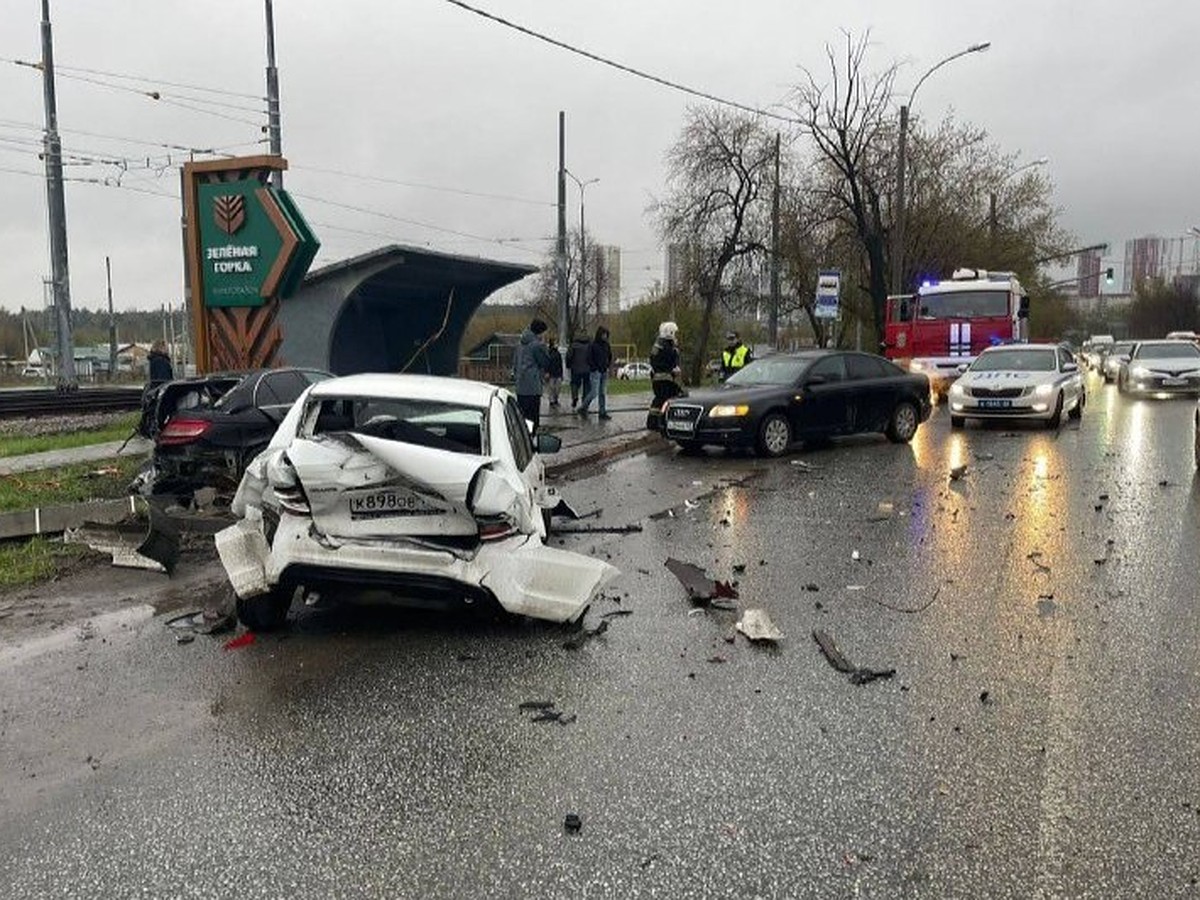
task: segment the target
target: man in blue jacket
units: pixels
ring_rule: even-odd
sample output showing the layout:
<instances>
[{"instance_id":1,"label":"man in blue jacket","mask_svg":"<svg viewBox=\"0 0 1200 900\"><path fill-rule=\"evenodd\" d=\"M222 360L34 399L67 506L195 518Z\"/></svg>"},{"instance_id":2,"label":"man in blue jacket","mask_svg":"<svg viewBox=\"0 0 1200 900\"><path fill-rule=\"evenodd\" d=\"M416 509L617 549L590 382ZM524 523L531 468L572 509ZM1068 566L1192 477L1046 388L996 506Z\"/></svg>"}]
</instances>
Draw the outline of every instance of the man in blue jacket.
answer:
<instances>
[{"instance_id":1,"label":"man in blue jacket","mask_svg":"<svg viewBox=\"0 0 1200 900\"><path fill-rule=\"evenodd\" d=\"M547 330L547 324L540 319L535 318L521 336L514 354L513 373L518 404L525 418L532 423L532 430L535 435L540 419L540 409L544 375L550 367L551 362L549 352L541 337Z\"/></svg>"}]
</instances>

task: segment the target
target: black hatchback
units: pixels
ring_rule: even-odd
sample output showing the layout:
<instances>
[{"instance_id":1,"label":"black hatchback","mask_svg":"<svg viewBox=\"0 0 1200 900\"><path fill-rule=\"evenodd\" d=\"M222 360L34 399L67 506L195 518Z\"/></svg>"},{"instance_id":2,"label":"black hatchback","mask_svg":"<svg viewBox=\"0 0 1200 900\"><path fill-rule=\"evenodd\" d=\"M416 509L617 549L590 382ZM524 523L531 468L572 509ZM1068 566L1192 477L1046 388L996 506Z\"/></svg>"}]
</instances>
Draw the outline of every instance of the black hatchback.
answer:
<instances>
[{"instance_id":1,"label":"black hatchback","mask_svg":"<svg viewBox=\"0 0 1200 900\"><path fill-rule=\"evenodd\" d=\"M213 375L168 382L148 394L140 431L154 440L150 489L153 494L174 494L184 500L201 487L214 487L220 495L235 491L247 464L267 446L290 407L309 386L332 376L328 373L312 369L280 368Z\"/></svg>"},{"instance_id":2,"label":"black hatchback","mask_svg":"<svg viewBox=\"0 0 1200 900\"><path fill-rule=\"evenodd\" d=\"M752 448L765 456L780 456L798 441L869 432L881 432L894 442L909 442L931 412L929 383L926 375L907 372L880 356L854 351L813 350L794 354L768 356L750 363L717 388L695 392L672 400L664 407L663 434L687 450L709 445Z\"/></svg>"}]
</instances>

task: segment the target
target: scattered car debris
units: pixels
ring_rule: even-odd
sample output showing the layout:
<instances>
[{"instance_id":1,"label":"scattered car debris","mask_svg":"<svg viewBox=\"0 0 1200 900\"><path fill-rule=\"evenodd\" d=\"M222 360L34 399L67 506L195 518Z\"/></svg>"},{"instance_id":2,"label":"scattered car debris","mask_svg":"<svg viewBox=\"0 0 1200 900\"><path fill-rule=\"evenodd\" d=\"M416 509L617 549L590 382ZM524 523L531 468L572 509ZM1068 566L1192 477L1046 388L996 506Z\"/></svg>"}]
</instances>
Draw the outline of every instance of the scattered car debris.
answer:
<instances>
[{"instance_id":1,"label":"scattered car debris","mask_svg":"<svg viewBox=\"0 0 1200 900\"><path fill-rule=\"evenodd\" d=\"M853 550L851 556L851 560L856 562L861 560L861 555L859 550Z\"/></svg>"},{"instance_id":2,"label":"scattered car debris","mask_svg":"<svg viewBox=\"0 0 1200 900\"><path fill-rule=\"evenodd\" d=\"M951 468L949 474L950 480L955 481L961 479L966 473L968 468L966 464L961 464Z\"/></svg>"},{"instance_id":3,"label":"scattered car debris","mask_svg":"<svg viewBox=\"0 0 1200 900\"><path fill-rule=\"evenodd\" d=\"M569 650L579 650L590 639L606 632L609 626L609 618L603 618L594 628L583 628L574 636L563 642L563 648Z\"/></svg>"},{"instance_id":4,"label":"scattered car debris","mask_svg":"<svg viewBox=\"0 0 1200 900\"><path fill-rule=\"evenodd\" d=\"M982 690L979 696L979 699L982 704L988 704L990 701L990 692L987 690Z\"/></svg>"},{"instance_id":5,"label":"scattered car debris","mask_svg":"<svg viewBox=\"0 0 1200 900\"><path fill-rule=\"evenodd\" d=\"M736 574L744 574L746 570L746 564L734 564L732 567L732 571Z\"/></svg>"},{"instance_id":6,"label":"scattered car debris","mask_svg":"<svg viewBox=\"0 0 1200 900\"><path fill-rule=\"evenodd\" d=\"M621 609L617 610L614 610L603 613L600 617L602 620L633 615L634 610L626 609Z\"/></svg>"},{"instance_id":7,"label":"scattered car debris","mask_svg":"<svg viewBox=\"0 0 1200 900\"><path fill-rule=\"evenodd\" d=\"M643 527L640 523L617 526L579 526L567 528L555 528L554 535L577 534L624 534L639 533L643 531Z\"/></svg>"},{"instance_id":8,"label":"scattered car debris","mask_svg":"<svg viewBox=\"0 0 1200 900\"><path fill-rule=\"evenodd\" d=\"M177 634L175 638L177 644L187 644L192 643L195 639L195 635L190 632L182 632Z\"/></svg>"},{"instance_id":9,"label":"scattered car debris","mask_svg":"<svg viewBox=\"0 0 1200 900\"><path fill-rule=\"evenodd\" d=\"M580 816L574 813L567 813L564 819L564 829L569 833L575 834L581 830L582 824Z\"/></svg>"},{"instance_id":10,"label":"scattered car debris","mask_svg":"<svg viewBox=\"0 0 1200 900\"><path fill-rule=\"evenodd\" d=\"M177 615L167 620L165 624L168 629L177 633L176 637L177 643L189 643L195 634L210 635L232 630L236 624L236 619L232 610L226 609L209 608L204 610L197 610ZM185 636L188 640L179 640Z\"/></svg>"},{"instance_id":11,"label":"scattered car debris","mask_svg":"<svg viewBox=\"0 0 1200 900\"><path fill-rule=\"evenodd\" d=\"M86 522L64 532L64 543L83 544L98 552L111 554L113 566L143 569L171 574L179 557L180 544L178 527L160 507L141 498L131 498L133 511L124 519L113 524Z\"/></svg>"},{"instance_id":12,"label":"scattered car debris","mask_svg":"<svg viewBox=\"0 0 1200 900\"><path fill-rule=\"evenodd\" d=\"M687 591L689 599L694 603L705 605L718 598L737 599L739 595L736 589L727 582L716 581L708 576L704 570L694 565L669 557L665 563L666 568L674 574Z\"/></svg>"},{"instance_id":13,"label":"scattered car debris","mask_svg":"<svg viewBox=\"0 0 1200 900\"><path fill-rule=\"evenodd\" d=\"M256 633L252 631L247 631L225 642L222 649L229 650L239 649L256 643Z\"/></svg>"},{"instance_id":14,"label":"scattered car debris","mask_svg":"<svg viewBox=\"0 0 1200 900\"><path fill-rule=\"evenodd\" d=\"M715 654L707 658L706 662L713 664L723 664L728 661L726 657L719 654Z\"/></svg>"},{"instance_id":15,"label":"scattered car debris","mask_svg":"<svg viewBox=\"0 0 1200 900\"><path fill-rule=\"evenodd\" d=\"M1027 557L1040 572L1047 573L1051 572L1051 568L1040 561L1044 554L1038 550L1027 554Z\"/></svg>"},{"instance_id":16,"label":"scattered car debris","mask_svg":"<svg viewBox=\"0 0 1200 900\"><path fill-rule=\"evenodd\" d=\"M555 708L555 701L523 701L518 708L523 712L533 713L528 720L533 723L556 723L563 726L571 724L577 720L577 714L564 712Z\"/></svg>"},{"instance_id":17,"label":"scattered car debris","mask_svg":"<svg viewBox=\"0 0 1200 900\"><path fill-rule=\"evenodd\" d=\"M885 521L893 517L894 511L894 504L886 501L880 501L877 506L875 512L868 517L868 521L876 522Z\"/></svg>"},{"instance_id":18,"label":"scattered car debris","mask_svg":"<svg viewBox=\"0 0 1200 900\"><path fill-rule=\"evenodd\" d=\"M851 683L857 685L866 684L878 679L889 679L893 677L896 669L873 669L866 667L857 667L851 664L838 648L832 638L823 629L817 629L812 632L814 638L823 654L832 667L837 671L848 675Z\"/></svg>"},{"instance_id":19,"label":"scattered car debris","mask_svg":"<svg viewBox=\"0 0 1200 900\"><path fill-rule=\"evenodd\" d=\"M784 635L772 621L765 610L758 608L746 609L736 625L737 630L753 642L774 643L783 639Z\"/></svg>"}]
</instances>

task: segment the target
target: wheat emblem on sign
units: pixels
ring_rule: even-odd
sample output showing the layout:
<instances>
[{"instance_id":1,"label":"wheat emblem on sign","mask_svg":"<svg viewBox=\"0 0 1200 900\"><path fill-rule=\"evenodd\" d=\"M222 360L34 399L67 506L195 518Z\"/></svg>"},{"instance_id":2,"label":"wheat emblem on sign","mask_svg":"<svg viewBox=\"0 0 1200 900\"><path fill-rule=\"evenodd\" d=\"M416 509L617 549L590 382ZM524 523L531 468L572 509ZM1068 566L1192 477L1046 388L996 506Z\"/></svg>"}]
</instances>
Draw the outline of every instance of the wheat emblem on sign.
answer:
<instances>
[{"instance_id":1,"label":"wheat emblem on sign","mask_svg":"<svg viewBox=\"0 0 1200 900\"><path fill-rule=\"evenodd\" d=\"M214 198L214 216L217 226L223 231L231 235L235 234L243 225L245 221L245 197L241 195L219 195Z\"/></svg>"}]
</instances>

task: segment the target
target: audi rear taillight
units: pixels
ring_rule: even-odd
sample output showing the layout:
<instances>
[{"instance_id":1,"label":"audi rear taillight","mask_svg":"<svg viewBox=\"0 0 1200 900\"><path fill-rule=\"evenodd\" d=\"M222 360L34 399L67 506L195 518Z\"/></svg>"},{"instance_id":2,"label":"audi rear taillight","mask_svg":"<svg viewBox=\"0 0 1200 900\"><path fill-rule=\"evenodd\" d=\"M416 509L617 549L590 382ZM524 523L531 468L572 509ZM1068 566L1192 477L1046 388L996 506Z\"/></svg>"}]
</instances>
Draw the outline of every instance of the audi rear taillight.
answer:
<instances>
[{"instance_id":1,"label":"audi rear taillight","mask_svg":"<svg viewBox=\"0 0 1200 900\"><path fill-rule=\"evenodd\" d=\"M212 428L212 423L206 420L187 418L173 418L168 421L159 434L157 442L161 445L181 445L191 443L200 439Z\"/></svg>"},{"instance_id":2,"label":"audi rear taillight","mask_svg":"<svg viewBox=\"0 0 1200 900\"><path fill-rule=\"evenodd\" d=\"M517 532L516 526L511 519L503 515L476 517L479 530L479 538L483 541L497 540L511 536Z\"/></svg>"}]
</instances>

